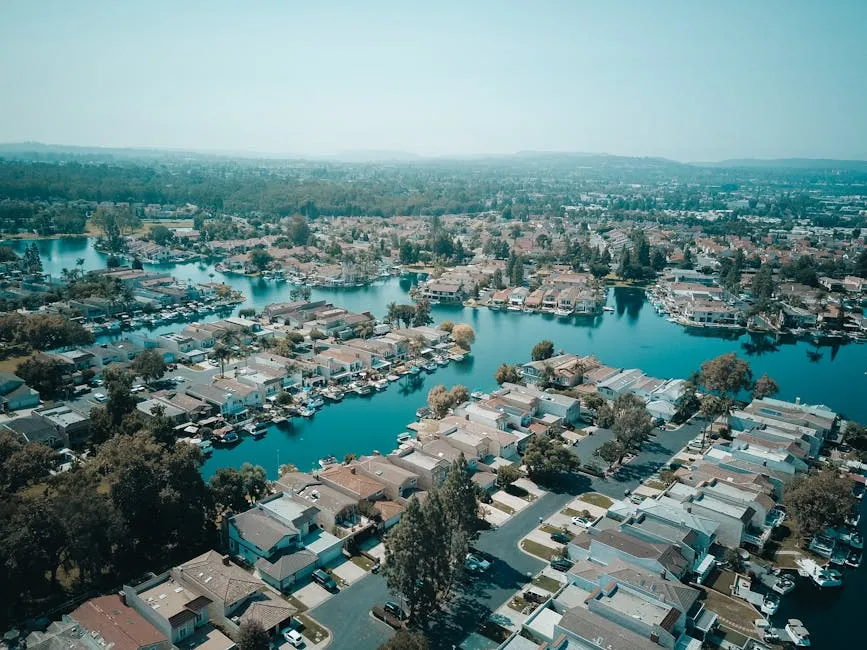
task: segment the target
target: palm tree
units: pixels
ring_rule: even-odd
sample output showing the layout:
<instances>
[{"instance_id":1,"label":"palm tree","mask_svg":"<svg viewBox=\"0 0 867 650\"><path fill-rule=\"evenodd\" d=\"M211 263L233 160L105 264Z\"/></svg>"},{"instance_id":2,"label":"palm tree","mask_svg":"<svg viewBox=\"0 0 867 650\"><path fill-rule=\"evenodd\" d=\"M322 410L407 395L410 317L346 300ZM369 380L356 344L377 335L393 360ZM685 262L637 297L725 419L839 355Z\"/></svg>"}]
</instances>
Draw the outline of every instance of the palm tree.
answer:
<instances>
[{"instance_id":1,"label":"palm tree","mask_svg":"<svg viewBox=\"0 0 867 650\"><path fill-rule=\"evenodd\" d=\"M231 351L228 347L221 343L217 343L214 347L214 354L216 358L220 361L221 371L221 376L225 376L225 362L231 359Z\"/></svg>"},{"instance_id":2,"label":"palm tree","mask_svg":"<svg viewBox=\"0 0 867 650\"><path fill-rule=\"evenodd\" d=\"M77 258L76 261L76 265L82 268L85 262L85 258Z\"/></svg>"}]
</instances>

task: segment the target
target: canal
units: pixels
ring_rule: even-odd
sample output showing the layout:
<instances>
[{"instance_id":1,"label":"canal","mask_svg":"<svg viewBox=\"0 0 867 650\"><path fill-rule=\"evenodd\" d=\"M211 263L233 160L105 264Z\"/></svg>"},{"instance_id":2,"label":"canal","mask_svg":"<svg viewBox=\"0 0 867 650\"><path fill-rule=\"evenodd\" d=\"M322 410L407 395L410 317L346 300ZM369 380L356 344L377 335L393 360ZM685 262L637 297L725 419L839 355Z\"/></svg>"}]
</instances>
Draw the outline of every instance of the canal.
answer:
<instances>
[{"instance_id":1,"label":"canal","mask_svg":"<svg viewBox=\"0 0 867 650\"><path fill-rule=\"evenodd\" d=\"M746 335L725 337L687 330L660 317L644 299L643 291L617 288L608 292L608 302L615 310L594 318L562 320L557 317L439 305L433 307L434 319L469 323L478 337L471 356L428 375L392 383L386 391L364 397L348 396L338 405L328 405L309 420L297 419L283 429L275 427L261 440L246 439L233 449L217 449L202 469L206 478L223 466L240 466L244 461L262 465L273 478L280 464L292 463L303 470L311 469L322 456L392 450L396 437L414 417L415 410L425 402L427 391L436 384L465 384L470 390L494 388L493 373L500 364L526 362L533 345L544 337L553 341L557 350L596 355L604 364L620 367L636 367L656 377L686 377L705 360L732 350L749 360L756 376L766 372L779 382L780 398L825 404L853 419L867 423L867 345L820 347L804 342L777 344L769 338ZM860 607L860 594L867 585L867 566L846 573L846 586L835 592L820 592L803 583L784 603L779 616L796 616L805 622L817 647L851 647L851 626ZM290 285L215 272L212 267L195 263L179 265L144 265L148 269L168 271L181 281L224 281L248 297L244 306L259 309L270 303L289 300ZM368 311L381 318L390 302L407 302L412 279L394 277L363 288L313 290L313 299L325 299L353 311ZM85 270L105 266L105 256L94 249L86 237L37 241L46 271L57 276L63 268L74 268L80 258ZM158 333L179 329L177 324L154 330ZM19 252L30 242L10 242Z\"/></svg>"}]
</instances>

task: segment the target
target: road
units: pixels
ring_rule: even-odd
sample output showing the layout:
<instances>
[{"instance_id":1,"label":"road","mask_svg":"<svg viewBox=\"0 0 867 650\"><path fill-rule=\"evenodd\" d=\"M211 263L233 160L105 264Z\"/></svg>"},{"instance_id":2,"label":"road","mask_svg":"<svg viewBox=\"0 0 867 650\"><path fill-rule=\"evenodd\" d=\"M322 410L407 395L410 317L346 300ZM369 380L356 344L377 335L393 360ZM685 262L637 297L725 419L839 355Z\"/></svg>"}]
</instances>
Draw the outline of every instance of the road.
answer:
<instances>
[{"instance_id":1,"label":"road","mask_svg":"<svg viewBox=\"0 0 867 650\"><path fill-rule=\"evenodd\" d=\"M544 566L544 562L522 552L518 547L519 540L537 526L540 518L546 518L565 507L576 495L590 491L596 491L615 498L622 498L626 490L632 490L661 467L691 439L700 434L703 423L689 423L677 430L664 432L650 440L634 460L610 481L581 474L575 476L562 491L548 492L498 528L483 532L477 543L478 548L497 557L490 570L463 585L447 610L438 615L430 625L437 633L428 636L431 647L449 650L454 645L459 645L467 635L474 631L480 621L502 605L536 573ZM369 575L309 612L313 617L332 631L333 641L329 650L349 650L357 648L375 648L391 636L391 629L368 614L371 608L392 598L381 575Z\"/></svg>"}]
</instances>

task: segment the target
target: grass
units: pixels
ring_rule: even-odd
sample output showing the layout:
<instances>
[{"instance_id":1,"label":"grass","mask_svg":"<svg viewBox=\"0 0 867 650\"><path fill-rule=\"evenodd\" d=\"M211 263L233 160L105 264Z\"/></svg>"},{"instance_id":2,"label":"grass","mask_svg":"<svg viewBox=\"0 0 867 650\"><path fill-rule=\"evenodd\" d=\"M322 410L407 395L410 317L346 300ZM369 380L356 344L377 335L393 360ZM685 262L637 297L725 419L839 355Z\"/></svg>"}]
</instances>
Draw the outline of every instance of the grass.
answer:
<instances>
[{"instance_id":1,"label":"grass","mask_svg":"<svg viewBox=\"0 0 867 650\"><path fill-rule=\"evenodd\" d=\"M665 490L667 486L666 484L660 481L653 479L645 481L644 485L649 488L660 490Z\"/></svg>"},{"instance_id":2,"label":"grass","mask_svg":"<svg viewBox=\"0 0 867 650\"><path fill-rule=\"evenodd\" d=\"M540 575L533 579L532 584L540 588L549 592L554 593L559 590L562 585L563 584L547 575Z\"/></svg>"},{"instance_id":3,"label":"grass","mask_svg":"<svg viewBox=\"0 0 867 650\"><path fill-rule=\"evenodd\" d=\"M594 492L590 492L580 496L580 500L593 505L606 509L610 508L614 503L612 499L604 495Z\"/></svg>"},{"instance_id":4,"label":"grass","mask_svg":"<svg viewBox=\"0 0 867 650\"><path fill-rule=\"evenodd\" d=\"M284 595L283 598L290 604L295 607L298 613L301 613L307 610L307 607L304 603L294 596L290 595Z\"/></svg>"},{"instance_id":5,"label":"grass","mask_svg":"<svg viewBox=\"0 0 867 650\"><path fill-rule=\"evenodd\" d=\"M525 539L521 541L521 548L525 551L531 554L549 561L556 555L558 554L557 550L550 548L532 540Z\"/></svg>"},{"instance_id":6,"label":"grass","mask_svg":"<svg viewBox=\"0 0 867 650\"><path fill-rule=\"evenodd\" d=\"M374 565L373 561L366 557L361 555L355 555L350 558L350 561L357 565L365 571L370 571Z\"/></svg>"},{"instance_id":7,"label":"grass","mask_svg":"<svg viewBox=\"0 0 867 650\"><path fill-rule=\"evenodd\" d=\"M488 504L510 515L515 514L515 509L507 505L502 503L495 500L492 500L490 504Z\"/></svg>"},{"instance_id":8,"label":"grass","mask_svg":"<svg viewBox=\"0 0 867 650\"><path fill-rule=\"evenodd\" d=\"M325 640L328 636L327 630L310 617L306 615L299 615L294 618L303 625L302 631L302 635L309 639L314 643L319 643Z\"/></svg>"},{"instance_id":9,"label":"grass","mask_svg":"<svg viewBox=\"0 0 867 650\"><path fill-rule=\"evenodd\" d=\"M20 364L33 356L32 353L31 355L27 355L15 357L11 357L6 359L0 360L0 372L7 372L14 373L18 366Z\"/></svg>"},{"instance_id":10,"label":"grass","mask_svg":"<svg viewBox=\"0 0 867 650\"><path fill-rule=\"evenodd\" d=\"M561 513L570 517L585 516L584 511L579 511L568 507L561 510Z\"/></svg>"},{"instance_id":11,"label":"grass","mask_svg":"<svg viewBox=\"0 0 867 650\"><path fill-rule=\"evenodd\" d=\"M519 613L523 613L523 610L530 604L520 596L515 596L510 600L508 604L509 608Z\"/></svg>"},{"instance_id":12,"label":"grass","mask_svg":"<svg viewBox=\"0 0 867 650\"><path fill-rule=\"evenodd\" d=\"M539 529L548 534L563 533L568 535L571 537L572 535L566 531L564 531L560 528L554 526L550 524L543 524Z\"/></svg>"},{"instance_id":13,"label":"grass","mask_svg":"<svg viewBox=\"0 0 867 650\"><path fill-rule=\"evenodd\" d=\"M511 632L507 629L500 625L491 621L486 621L479 629L479 633L488 638L500 644L504 643L511 635Z\"/></svg>"}]
</instances>

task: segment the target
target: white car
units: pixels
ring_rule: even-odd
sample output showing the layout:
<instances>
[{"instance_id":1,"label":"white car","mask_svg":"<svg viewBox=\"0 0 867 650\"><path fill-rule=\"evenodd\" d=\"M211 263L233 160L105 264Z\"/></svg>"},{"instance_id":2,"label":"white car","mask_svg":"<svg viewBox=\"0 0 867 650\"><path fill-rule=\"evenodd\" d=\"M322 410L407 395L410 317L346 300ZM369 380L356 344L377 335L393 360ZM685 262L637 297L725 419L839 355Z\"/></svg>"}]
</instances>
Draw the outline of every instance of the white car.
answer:
<instances>
[{"instance_id":1,"label":"white car","mask_svg":"<svg viewBox=\"0 0 867 650\"><path fill-rule=\"evenodd\" d=\"M105 394L100 392L97 392L93 394L93 398L97 401L99 402L103 402L107 400L107 398Z\"/></svg>"},{"instance_id":2,"label":"white car","mask_svg":"<svg viewBox=\"0 0 867 650\"><path fill-rule=\"evenodd\" d=\"M576 526L581 527L588 529L592 527L594 522L591 518L582 516L576 516L571 518L571 523Z\"/></svg>"},{"instance_id":3,"label":"white car","mask_svg":"<svg viewBox=\"0 0 867 650\"><path fill-rule=\"evenodd\" d=\"M283 632L283 636L286 641L291 645L296 648L301 648L304 644L304 640L301 634L296 630L292 629L288 629Z\"/></svg>"},{"instance_id":4,"label":"white car","mask_svg":"<svg viewBox=\"0 0 867 650\"><path fill-rule=\"evenodd\" d=\"M186 379L184 376L180 375L177 375L173 378L175 382L179 382L181 383L186 381Z\"/></svg>"}]
</instances>

